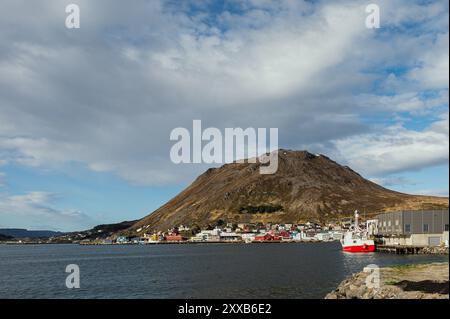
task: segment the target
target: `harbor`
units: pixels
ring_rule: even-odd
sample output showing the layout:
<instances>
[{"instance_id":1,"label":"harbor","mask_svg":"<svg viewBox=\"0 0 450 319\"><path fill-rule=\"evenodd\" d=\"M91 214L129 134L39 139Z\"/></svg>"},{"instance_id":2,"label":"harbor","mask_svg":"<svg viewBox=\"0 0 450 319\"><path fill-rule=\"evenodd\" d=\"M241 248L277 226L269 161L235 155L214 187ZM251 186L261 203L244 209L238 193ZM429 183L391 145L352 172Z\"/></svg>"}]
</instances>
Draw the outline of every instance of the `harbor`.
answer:
<instances>
[{"instance_id":1,"label":"harbor","mask_svg":"<svg viewBox=\"0 0 450 319\"><path fill-rule=\"evenodd\" d=\"M359 211L355 211L354 219L347 219L324 225L315 222L276 224L278 223L256 224L249 224L243 223L237 224L221 222L209 229L199 229L195 230L183 225L170 229L166 232L152 232L145 226L137 230L138 233L142 232L142 236L128 236L122 235L112 238L89 240L79 240L80 245L120 244L216 244L222 243L231 244L296 243L306 243L340 241L343 250L350 253L357 253L374 252L400 254L448 254L448 236L449 210L432 210L430 211L405 211L380 214L374 218L361 220Z\"/></svg>"},{"instance_id":2,"label":"harbor","mask_svg":"<svg viewBox=\"0 0 450 319\"><path fill-rule=\"evenodd\" d=\"M343 252L339 241L290 244L176 244L136 245L90 245L82 246L74 244L42 245L0 245L0 297L7 298L104 298L245 298L253 299L274 298L323 298L349 276L360 271L369 264L376 264L382 267L389 266L441 262L448 261L448 256L440 255L400 255L379 253L353 254ZM67 265L73 263L79 265L81 273L81 288L77 290L65 288L64 281L67 275L64 271Z\"/></svg>"},{"instance_id":3,"label":"harbor","mask_svg":"<svg viewBox=\"0 0 450 319\"><path fill-rule=\"evenodd\" d=\"M316 221L310 221L302 223L235 223L219 220L216 224L203 229L197 226L180 225L164 231L152 231L148 225L138 228L134 235L108 232L100 227L85 232L65 234L56 237L42 238L23 238L0 241L0 244L13 245L56 244L77 244L85 246L120 245L152 245L245 244L289 244L339 242L344 252L353 253L368 253L372 252L400 255L409 255L426 254L449 255L449 210L443 210L421 211L404 211L379 214L369 218L361 217L359 211L355 211L353 218L346 218L324 224Z\"/></svg>"}]
</instances>

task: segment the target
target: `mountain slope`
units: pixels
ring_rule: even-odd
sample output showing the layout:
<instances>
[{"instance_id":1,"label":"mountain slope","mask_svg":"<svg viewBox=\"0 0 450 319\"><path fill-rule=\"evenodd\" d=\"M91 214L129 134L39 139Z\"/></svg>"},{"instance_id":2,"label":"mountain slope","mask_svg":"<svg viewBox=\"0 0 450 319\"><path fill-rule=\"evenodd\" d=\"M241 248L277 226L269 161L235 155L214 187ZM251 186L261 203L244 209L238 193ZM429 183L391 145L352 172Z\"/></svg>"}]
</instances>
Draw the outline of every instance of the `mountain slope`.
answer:
<instances>
[{"instance_id":1,"label":"mountain slope","mask_svg":"<svg viewBox=\"0 0 450 319\"><path fill-rule=\"evenodd\" d=\"M218 168L210 169L200 176L187 188L164 205L132 226L129 231L133 232L144 225L147 229L163 230L180 224L206 226L220 219L229 222L299 222L313 219L322 222L350 215L357 209L373 214L389 210L442 208L448 206L448 198L410 195L389 190L367 180L349 168L341 165L322 155L314 155L305 151L297 151L279 150L279 165L277 173L272 175L260 175L259 170L260 163L231 163Z\"/></svg>"}]
</instances>

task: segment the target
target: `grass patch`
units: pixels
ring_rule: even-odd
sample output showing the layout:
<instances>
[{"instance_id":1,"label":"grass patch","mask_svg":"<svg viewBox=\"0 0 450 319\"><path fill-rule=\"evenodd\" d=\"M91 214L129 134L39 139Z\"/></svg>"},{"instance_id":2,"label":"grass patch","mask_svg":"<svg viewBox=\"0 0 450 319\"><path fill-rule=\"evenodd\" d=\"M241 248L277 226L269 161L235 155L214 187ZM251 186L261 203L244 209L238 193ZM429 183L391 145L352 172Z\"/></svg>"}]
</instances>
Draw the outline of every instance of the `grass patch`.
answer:
<instances>
[{"instance_id":1,"label":"grass patch","mask_svg":"<svg viewBox=\"0 0 450 319\"><path fill-rule=\"evenodd\" d=\"M416 268L421 265L419 264L407 264L403 265L396 265L391 267L392 269L400 271L412 269Z\"/></svg>"}]
</instances>

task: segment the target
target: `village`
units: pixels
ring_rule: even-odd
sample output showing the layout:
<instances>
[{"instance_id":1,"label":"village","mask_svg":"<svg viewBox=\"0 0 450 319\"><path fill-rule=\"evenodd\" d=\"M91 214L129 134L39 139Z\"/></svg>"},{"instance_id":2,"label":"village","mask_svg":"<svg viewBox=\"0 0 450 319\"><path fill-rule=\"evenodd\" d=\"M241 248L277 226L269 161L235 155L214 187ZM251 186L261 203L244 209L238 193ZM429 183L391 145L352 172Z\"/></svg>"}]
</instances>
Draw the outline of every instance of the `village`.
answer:
<instances>
[{"instance_id":1,"label":"village","mask_svg":"<svg viewBox=\"0 0 450 319\"><path fill-rule=\"evenodd\" d=\"M124 235L93 238L80 240L79 244L159 244L192 243L271 243L322 242L339 241L345 246L350 242L348 247L343 247L346 251L359 243L362 239L356 238L363 233L366 242L371 242L374 247L369 251L374 251L376 246L377 251L393 252L399 254L418 253L430 250L430 253L448 253L449 233L448 210L423 211L408 211L384 213L370 219L359 220L357 210L354 218L346 218L325 224L310 221L305 223L229 223L220 220L204 229L197 226L191 227L180 225L166 231L152 232L149 224L135 230L138 236L124 236Z\"/></svg>"},{"instance_id":2,"label":"village","mask_svg":"<svg viewBox=\"0 0 450 319\"><path fill-rule=\"evenodd\" d=\"M248 243L293 242L324 242L340 240L344 231L350 229L353 220L349 219L338 223L332 223L324 225L314 222L308 222L299 224L287 223L283 224L271 223L240 223L236 224L232 223L219 222L216 226L205 229L193 228L182 225L175 227L164 232L149 232L147 227L137 228L137 232L143 235L131 237L122 235L115 238L111 238L91 240L82 240L79 244L147 244L182 243Z\"/></svg>"},{"instance_id":3,"label":"village","mask_svg":"<svg viewBox=\"0 0 450 319\"><path fill-rule=\"evenodd\" d=\"M364 252L375 251L402 254L430 253L435 254L448 254L449 241L448 210L439 210L405 211L383 213L369 218L359 219L359 213L352 217L347 217L325 223L310 221L303 223L235 223L219 220L205 227L180 225L163 231L154 231L150 225L144 225L131 232L127 230L135 221L109 225L100 225L86 231L69 233L45 238L13 238L5 240L0 240L1 244L69 244L92 245L128 245L173 244L226 243L276 243L325 242L340 241L345 251L354 252L362 247Z\"/></svg>"}]
</instances>

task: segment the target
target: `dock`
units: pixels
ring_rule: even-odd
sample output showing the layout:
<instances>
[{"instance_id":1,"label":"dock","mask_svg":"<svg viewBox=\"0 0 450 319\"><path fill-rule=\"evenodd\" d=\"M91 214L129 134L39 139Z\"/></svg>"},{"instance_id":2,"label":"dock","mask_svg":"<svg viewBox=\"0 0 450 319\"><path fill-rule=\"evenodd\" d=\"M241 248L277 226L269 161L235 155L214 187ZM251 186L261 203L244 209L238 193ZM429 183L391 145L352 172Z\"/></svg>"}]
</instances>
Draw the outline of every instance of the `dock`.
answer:
<instances>
[{"instance_id":1,"label":"dock","mask_svg":"<svg viewBox=\"0 0 450 319\"><path fill-rule=\"evenodd\" d=\"M419 254L426 247L424 246L414 246L394 245L376 245L376 251L403 255L404 254Z\"/></svg>"}]
</instances>

